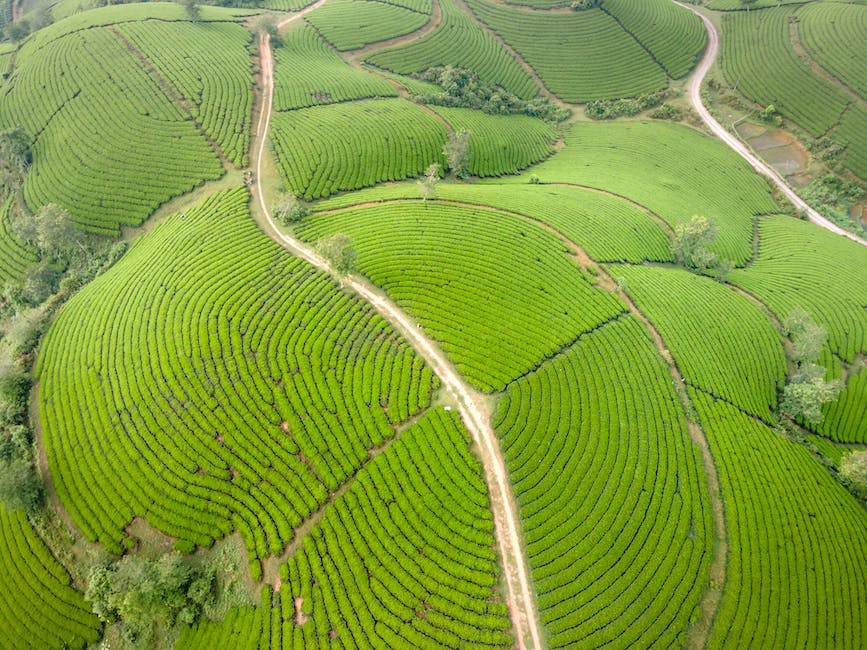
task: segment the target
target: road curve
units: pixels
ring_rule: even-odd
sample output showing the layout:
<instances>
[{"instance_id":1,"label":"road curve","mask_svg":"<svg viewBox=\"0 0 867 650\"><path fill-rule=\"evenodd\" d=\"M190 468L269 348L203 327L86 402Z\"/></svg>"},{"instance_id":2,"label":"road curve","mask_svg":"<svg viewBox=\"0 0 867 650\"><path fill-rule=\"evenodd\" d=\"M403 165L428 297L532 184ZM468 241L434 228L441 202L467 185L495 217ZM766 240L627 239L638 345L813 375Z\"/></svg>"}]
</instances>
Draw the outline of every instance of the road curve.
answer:
<instances>
[{"instance_id":1,"label":"road curve","mask_svg":"<svg viewBox=\"0 0 867 650\"><path fill-rule=\"evenodd\" d=\"M719 35L713 23L695 7L673 0L675 4L688 9L694 13L703 21L708 37L707 47L704 56L690 79L688 89L690 102L708 128L718 137L743 158L759 173L771 179L776 186L782 191L795 207L806 212L810 221L830 231L867 246L867 241L839 227L810 206L800 197L794 191L777 172L751 152L743 142L724 128L710 113L702 103L701 90L704 79L717 58L719 47Z\"/></svg>"},{"instance_id":2,"label":"road curve","mask_svg":"<svg viewBox=\"0 0 867 650\"><path fill-rule=\"evenodd\" d=\"M517 511L497 438L485 413L484 398L466 384L448 362L444 355L413 321L385 296L349 275L342 283L354 291L403 334L431 367L445 388L457 402L459 412L478 449L490 494L496 534L508 590L508 605L515 630L517 647L522 650L541 649L541 635L519 531ZM273 99L273 64L269 34L261 33L260 40L262 87L262 102L257 128L256 178L255 191L261 211L270 229L269 235L289 251L321 270L331 273L330 264L305 243L281 232L267 207L262 186L263 153L269 130ZM278 27L283 27L322 5L327 0L320 1L278 23Z\"/></svg>"}]
</instances>

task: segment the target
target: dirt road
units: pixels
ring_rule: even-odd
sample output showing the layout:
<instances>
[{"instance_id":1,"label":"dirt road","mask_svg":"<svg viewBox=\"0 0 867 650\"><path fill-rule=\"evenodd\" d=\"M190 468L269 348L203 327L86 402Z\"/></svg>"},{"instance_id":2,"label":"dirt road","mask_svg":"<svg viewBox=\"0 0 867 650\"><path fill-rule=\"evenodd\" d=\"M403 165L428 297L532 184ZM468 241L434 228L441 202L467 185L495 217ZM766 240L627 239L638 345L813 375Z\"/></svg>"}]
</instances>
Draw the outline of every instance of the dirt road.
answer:
<instances>
[{"instance_id":1,"label":"dirt road","mask_svg":"<svg viewBox=\"0 0 867 650\"><path fill-rule=\"evenodd\" d=\"M717 57L719 49L719 35L713 23L696 8L674 0L675 4L691 10L703 21L708 37L708 42L705 54L689 81L688 89L690 102L701 118L711 131L744 159L759 173L771 179L772 181L798 209L805 211L810 221L830 231L867 246L867 241L841 228L823 216L801 199L778 173L752 153L742 141L728 131L711 115L702 102L701 90L704 79Z\"/></svg>"},{"instance_id":2,"label":"dirt road","mask_svg":"<svg viewBox=\"0 0 867 650\"><path fill-rule=\"evenodd\" d=\"M508 605L515 630L517 647L523 649L541 649L541 635L526 563L523 555L517 512L497 438L489 422L484 406L484 397L470 388L458 375L435 344L394 304L385 296L352 276L344 279L344 284L373 306L380 314L400 331L428 363L457 403L462 418L475 443L482 461L491 498L496 534L508 590ZM260 37L262 81L262 103L256 133L256 160L257 180L255 190L261 210L269 226L267 234L292 253L326 272L331 271L328 263L306 244L281 232L267 207L262 186L263 153L269 130L273 98L273 64L269 36L263 33ZM327 0L320 0L308 8L280 22L277 26L282 27L322 5Z\"/></svg>"}]
</instances>

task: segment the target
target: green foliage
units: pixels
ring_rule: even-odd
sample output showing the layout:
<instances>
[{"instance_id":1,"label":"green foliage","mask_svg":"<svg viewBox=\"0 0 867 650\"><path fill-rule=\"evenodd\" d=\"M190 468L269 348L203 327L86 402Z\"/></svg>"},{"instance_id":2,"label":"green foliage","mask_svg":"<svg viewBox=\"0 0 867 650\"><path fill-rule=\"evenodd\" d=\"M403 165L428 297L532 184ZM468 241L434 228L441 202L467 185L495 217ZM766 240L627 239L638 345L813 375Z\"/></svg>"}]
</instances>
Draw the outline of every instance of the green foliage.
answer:
<instances>
[{"instance_id":1,"label":"green foliage","mask_svg":"<svg viewBox=\"0 0 867 650\"><path fill-rule=\"evenodd\" d=\"M448 170L457 178L464 179L469 176L469 163L471 154L472 138L471 133L466 129L460 129L449 134L443 149L443 155L446 160Z\"/></svg>"},{"instance_id":2,"label":"green foliage","mask_svg":"<svg viewBox=\"0 0 867 650\"><path fill-rule=\"evenodd\" d=\"M261 608L232 610L223 623L202 623L182 633L177 650L211 650L216 647L326 647L338 639L345 648L475 648L479 650L512 647L508 610L497 590L501 572L497 558L489 499L479 463L469 449L470 440L457 415L438 409L427 414L366 466L347 490L326 507L323 516L282 569L281 590L272 596L267 586L263 591Z\"/></svg>"},{"instance_id":3,"label":"green foliage","mask_svg":"<svg viewBox=\"0 0 867 650\"><path fill-rule=\"evenodd\" d=\"M629 33L610 15L600 10L591 10L568 14L541 12L529 12L479 0L468 0L468 4L477 17L502 37L506 43L513 47L536 72L549 90L565 101L573 103L581 103L597 99L638 96L656 91L667 87L667 78L664 71ZM574 64L564 64L564 51Z\"/></svg>"},{"instance_id":4,"label":"green foliage","mask_svg":"<svg viewBox=\"0 0 867 650\"><path fill-rule=\"evenodd\" d=\"M791 339L793 345L790 355L793 361L799 364L807 364L816 362L826 342L827 332L825 328L818 325L802 307L796 307L786 318L783 324L786 335Z\"/></svg>"},{"instance_id":5,"label":"green foliage","mask_svg":"<svg viewBox=\"0 0 867 650\"><path fill-rule=\"evenodd\" d=\"M840 468L841 475L850 481L856 492L862 499L867 499L867 450L854 451L842 457Z\"/></svg>"},{"instance_id":6,"label":"green foliage","mask_svg":"<svg viewBox=\"0 0 867 650\"><path fill-rule=\"evenodd\" d=\"M27 374L4 361L0 358L0 426L19 424L24 424L26 420L31 382Z\"/></svg>"},{"instance_id":7,"label":"green foliage","mask_svg":"<svg viewBox=\"0 0 867 650\"><path fill-rule=\"evenodd\" d=\"M178 554L170 553L153 560L138 556L126 556L118 561L94 566L88 576L88 587L84 597L92 604L93 611L103 621L110 624L121 621L121 637L133 647L151 647L156 626L172 629L175 625L189 625L198 621L203 609L215 600L216 575L212 567L195 565Z\"/></svg>"},{"instance_id":8,"label":"green foliage","mask_svg":"<svg viewBox=\"0 0 867 650\"><path fill-rule=\"evenodd\" d=\"M36 647L57 650L63 649L80 650L99 641L101 625L81 596L70 584L70 575L52 555L50 550L37 534L22 510L11 512L0 505L0 607L3 611L2 644L4 648L23 648Z\"/></svg>"},{"instance_id":9,"label":"green foliage","mask_svg":"<svg viewBox=\"0 0 867 650\"><path fill-rule=\"evenodd\" d=\"M557 237L525 221L496 211L443 204L403 201L312 216L297 229L300 236L312 242L334 233L348 233L359 252L359 271L387 292L434 339L471 383L485 391L497 391L575 338L621 312L625 307L615 298L593 286L592 282L575 264ZM444 195L447 186L442 183L437 191Z\"/></svg>"},{"instance_id":10,"label":"green foliage","mask_svg":"<svg viewBox=\"0 0 867 650\"><path fill-rule=\"evenodd\" d=\"M822 411L824 416L817 426L812 427L819 433L831 439L849 443L867 443L867 371L862 367L857 371L850 371L842 390L833 402L825 404Z\"/></svg>"},{"instance_id":11,"label":"green foliage","mask_svg":"<svg viewBox=\"0 0 867 650\"><path fill-rule=\"evenodd\" d=\"M274 215L277 220L285 225L297 222L309 215L310 211L309 206L291 192L284 192L279 194L272 209Z\"/></svg>"},{"instance_id":12,"label":"green foliage","mask_svg":"<svg viewBox=\"0 0 867 650\"><path fill-rule=\"evenodd\" d=\"M273 136L280 169L289 190L306 200L327 196L337 191L357 189L385 181L417 177L434 161L440 161L442 145L448 135L441 122L414 103L401 99L385 99L313 107L273 115Z\"/></svg>"},{"instance_id":13,"label":"green foliage","mask_svg":"<svg viewBox=\"0 0 867 650\"><path fill-rule=\"evenodd\" d=\"M357 270L358 262L358 253L352 242L351 238L347 235L342 233L337 233L317 241L316 246L317 251L328 261L332 269L340 276L344 276L352 273Z\"/></svg>"},{"instance_id":14,"label":"green foliage","mask_svg":"<svg viewBox=\"0 0 867 650\"><path fill-rule=\"evenodd\" d=\"M28 513L34 513L41 503L43 491L41 481L36 474L32 463L25 459L19 457L10 459L0 459L0 503L8 511L23 510Z\"/></svg>"},{"instance_id":15,"label":"green foliage","mask_svg":"<svg viewBox=\"0 0 867 650\"><path fill-rule=\"evenodd\" d=\"M828 329L828 347L845 361L852 362L857 354L867 352L867 329L864 325L864 306L867 302L867 284L863 280L867 275L867 251L860 245L809 223L786 217L766 217L759 220L759 256L748 268L732 271L731 281L755 295L782 319L798 306L809 312L818 323Z\"/></svg>"},{"instance_id":16,"label":"green foliage","mask_svg":"<svg viewBox=\"0 0 867 650\"><path fill-rule=\"evenodd\" d=\"M699 216L693 216L687 224L679 224L675 229L675 234L672 244L672 255L677 263L692 271L703 274L717 264L717 255L709 250L716 238L718 230L715 224L705 217Z\"/></svg>"},{"instance_id":17,"label":"green foliage","mask_svg":"<svg viewBox=\"0 0 867 650\"><path fill-rule=\"evenodd\" d=\"M843 227L853 230L864 230L861 224L855 224L849 216L849 211L851 207L867 198L867 191L863 185L847 182L832 173L815 177L807 187L800 192L802 198L817 209L820 213Z\"/></svg>"},{"instance_id":18,"label":"green foliage","mask_svg":"<svg viewBox=\"0 0 867 650\"><path fill-rule=\"evenodd\" d=\"M434 32L411 43L377 53L366 59L373 65L402 74L417 73L440 66L450 66L473 71L487 84L501 87L526 101L537 95L538 90L530 77L498 42L457 6L454 0L439 0L442 16L442 23Z\"/></svg>"},{"instance_id":19,"label":"green foliage","mask_svg":"<svg viewBox=\"0 0 867 650\"><path fill-rule=\"evenodd\" d=\"M477 109L486 113L500 115L521 114L553 122L560 122L568 118L571 113L569 109L559 106L546 97L537 97L527 101L495 85L485 82L474 72L465 69L447 66L431 68L414 76L427 83L436 84L442 91L435 93L430 92L414 93L413 99L422 103L448 107Z\"/></svg>"},{"instance_id":20,"label":"green foliage","mask_svg":"<svg viewBox=\"0 0 867 650\"><path fill-rule=\"evenodd\" d=\"M682 120L684 116L684 112L680 108L668 103L663 103L648 114L653 119L676 121Z\"/></svg>"},{"instance_id":21,"label":"green foliage","mask_svg":"<svg viewBox=\"0 0 867 650\"><path fill-rule=\"evenodd\" d=\"M786 368L784 351L776 329L760 308L747 298L707 278L677 269L635 266L612 269L612 276L625 278L627 292L658 330L687 383L762 419L769 421L776 403L776 391L784 381Z\"/></svg>"},{"instance_id":22,"label":"green foliage","mask_svg":"<svg viewBox=\"0 0 867 650\"><path fill-rule=\"evenodd\" d=\"M613 119L625 116L634 116L651 108L658 106L666 94L663 90L656 93L645 95L631 99L599 100L588 102L585 108L586 114L592 119L598 120Z\"/></svg>"},{"instance_id":23,"label":"green foliage","mask_svg":"<svg viewBox=\"0 0 867 650\"><path fill-rule=\"evenodd\" d=\"M305 17L328 42L341 51L357 49L369 44L408 34L420 28L429 21L429 11L425 13L385 2L362 0L334 0L320 7Z\"/></svg>"},{"instance_id":24,"label":"green foliage","mask_svg":"<svg viewBox=\"0 0 867 650\"><path fill-rule=\"evenodd\" d=\"M791 417L797 419L803 419L814 424L821 423L823 416L822 409L823 405L836 399L842 389L842 384L838 381L826 381L824 367L808 363L800 366L797 372L785 386L781 406L782 410Z\"/></svg>"},{"instance_id":25,"label":"green foliage","mask_svg":"<svg viewBox=\"0 0 867 650\"><path fill-rule=\"evenodd\" d=\"M752 257L753 216L772 212L777 208L769 193L767 184L736 154L719 141L700 134L687 126L655 122L604 122L600 123L574 123L565 133L566 147L532 170L547 183L568 182L603 189L633 200L653 211L673 227L689 222L693 215L707 215L720 229L711 251L740 265Z\"/></svg>"},{"instance_id":26,"label":"green foliage","mask_svg":"<svg viewBox=\"0 0 867 650\"><path fill-rule=\"evenodd\" d=\"M541 367L511 384L500 402L493 422L500 436L518 504L530 566L549 647L645 647L675 643L680 630L685 627L704 590L712 542L710 512L700 458L688 438L686 426L668 371L641 325L631 317L625 317L588 334Z\"/></svg>"},{"instance_id":27,"label":"green foliage","mask_svg":"<svg viewBox=\"0 0 867 650\"><path fill-rule=\"evenodd\" d=\"M700 19L686 8L678 6L669 0L603 0L602 9L616 18L626 31L632 35L653 54L654 59L664 68L670 77L678 79L686 76L695 66L705 46L707 37L705 29Z\"/></svg>"},{"instance_id":28,"label":"green foliage","mask_svg":"<svg viewBox=\"0 0 867 650\"><path fill-rule=\"evenodd\" d=\"M237 529L252 559L281 551L294 535L294 530L369 458L369 451L394 435L394 427L427 406L435 382L429 369L372 309L339 289L333 279L291 256L262 234L248 214L248 190L241 188L212 196L200 207L172 217L137 242L127 256L65 303L44 340L37 370L40 383L39 412L49 464L59 498L88 538L120 553L128 522L138 515L165 534L204 547Z\"/></svg>"},{"instance_id":29,"label":"green foliage","mask_svg":"<svg viewBox=\"0 0 867 650\"><path fill-rule=\"evenodd\" d=\"M325 42L313 28L305 24L301 24L290 31L286 36L281 47L274 49L275 66L274 109L280 111L354 99L397 96L397 90L386 80L365 71L356 70L343 61L334 49Z\"/></svg>"},{"instance_id":30,"label":"green foliage","mask_svg":"<svg viewBox=\"0 0 867 650\"><path fill-rule=\"evenodd\" d=\"M439 183L442 171L441 165L437 163L432 163L427 169L423 177L417 181L417 187L420 195L425 203L428 198L433 198L438 183Z\"/></svg>"},{"instance_id":31,"label":"green foliage","mask_svg":"<svg viewBox=\"0 0 867 650\"><path fill-rule=\"evenodd\" d=\"M867 637L867 565L859 559L867 556L867 518L864 511L803 446L789 441L730 405L695 391L690 392L719 472L728 540L726 583L709 638L708 647L747 647L760 638L764 647L826 647L837 646L862 647Z\"/></svg>"},{"instance_id":32,"label":"green foliage","mask_svg":"<svg viewBox=\"0 0 867 650\"><path fill-rule=\"evenodd\" d=\"M11 197L0 207L0 283L16 282L20 280L27 274L28 270L37 260L37 255L33 248L22 241L13 228L12 221L14 212L13 201ZM4 291L1 286L0 291Z\"/></svg>"},{"instance_id":33,"label":"green foliage","mask_svg":"<svg viewBox=\"0 0 867 650\"><path fill-rule=\"evenodd\" d=\"M721 57L722 69L729 84L734 86L748 98L764 106L772 104L780 113L796 122L817 138L835 125L849 102L845 94L832 83L813 72L809 63L801 59L793 48L790 37L789 22L794 16L795 8L782 7L747 12L727 13L722 18Z\"/></svg>"},{"instance_id":34,"label":"green foliage","mask_svg":"<svg viewBox=\"0 0 867 650\"><path fill-rule=\"evenodd\" d=\"M0 131L0 198L5 198L6 192L14 192L21 188L32 160L32 153L29 146L29 138L21 127Z\"/></svg>"}]
</instances>

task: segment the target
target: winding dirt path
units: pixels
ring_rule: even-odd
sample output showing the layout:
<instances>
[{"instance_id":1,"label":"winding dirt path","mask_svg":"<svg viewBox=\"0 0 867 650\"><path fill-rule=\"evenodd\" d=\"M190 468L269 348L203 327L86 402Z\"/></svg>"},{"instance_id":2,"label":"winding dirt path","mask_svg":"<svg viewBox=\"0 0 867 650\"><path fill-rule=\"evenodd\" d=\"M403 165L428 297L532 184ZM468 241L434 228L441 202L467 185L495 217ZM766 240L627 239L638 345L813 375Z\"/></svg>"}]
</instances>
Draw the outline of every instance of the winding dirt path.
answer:
<instances>
[{"instance_id":1,"label":"winding dirt path","mask_svg":"<svg viewBox=\"0 0 867 650\"><path fill-rule=\"evenodd\" d=\"M385 296L356 278L349 275L342 283L368 302L387 320L400 331L428 363L457 403L460 414L476 445L481 458L490 492L496 535L508 590L508 604L515 631L517 648L523 649L541 649L541 634L527 568L522 549L517 512L497 438L489 422L485 396L471 389L459 376L439 349L424 334L415 323ZM269 130L273 99L273 63L269 35L264 33L260 35L260 48L262 79L262 99L256 134L256 172L258 180L254 190L261 212L267 223L268 235L289 251L321 270L331 273L329 264L306 244L281 232L267 207L262 185L263 153ZM319 0L314 4L277 24L279 29L322 5L327 0Z\"/></svg>"},{"instance_id":2,"label":"winding dirt path","mask_svg":"<svg viewBox=\"0 0 867 650\"><path fill-rule=\"evenodd\" d=\"M690 10L702 20L708 36L708 43L704 56L690 79L688 89L690 102L708 128L726 144L748 162L754 170L770 179L791 202L797 208L806 212L810 221L830 231L867 246L867 241L841 228L823 216L801 199L779 174L750 151L744 143L725 129L710 113L702 102L701 93L702 84L708 72L716 60L719 49L719 35L713 23L695 7L673 0L676 4Z\"/></svg>"}]
</instances>

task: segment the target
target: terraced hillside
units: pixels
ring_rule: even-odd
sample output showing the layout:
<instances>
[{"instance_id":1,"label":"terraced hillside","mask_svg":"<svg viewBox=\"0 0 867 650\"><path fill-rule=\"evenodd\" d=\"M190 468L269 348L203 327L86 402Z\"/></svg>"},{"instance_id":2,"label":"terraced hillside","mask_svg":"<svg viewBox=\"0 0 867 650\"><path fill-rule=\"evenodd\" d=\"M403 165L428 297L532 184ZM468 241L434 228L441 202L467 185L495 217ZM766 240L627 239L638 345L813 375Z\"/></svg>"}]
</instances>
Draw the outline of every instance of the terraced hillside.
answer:
<instances>
[{"instance_id":1,"label":"terraced hillside","mask_svg":"<svg viewBox=\"0 0 867 650\"><path fill-rule=\"evenodd\" d=\"M795 217L782 192L753 171L761 167L697 117L699 84L715 53L715 32L689 9L667 0L603 0L602 4L544 0L268 0L243 9L157 2L84 9L80 0L23 0L1 16L0 97L0 444L0 606L0 648L173 647L182 649L405 648L862 648L867 642L867 504L850 461L867 443L867 248ZM712 0L699 11L712 16L724 39L719 71L754 103L775 102L788 122L823 139L829 169L848 181L855 219L863 127L862 51L846 47L863 33L863 3ZM783 398L798 368L783 321L800 308L827 331L814 384L839 379L843 390L810 422ZM220 567L194 588L207 605L179 608L173 575L144 572L129 583L156 585L145 599L121 584L118 618L100 604L118 564L181 556L185 574ZM579 103L660 92L668 106L630 118L590 121ZM686 245L723 261L707 276L678 264ZM715 223L716 239L683 240L694 215ZM41 210L50 201L69 209L80 235ZM58 293L35 305L46 268ZM13 31L47 16L57 21L29 35ZM143 609L153 622L148 640L132 620ZM21 126L30 151L6 131ZM27 513L5 506L27 495Z\"/></svg>"}]
</instances>

